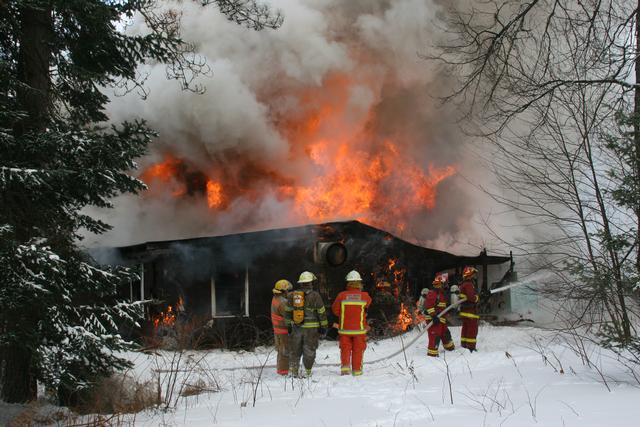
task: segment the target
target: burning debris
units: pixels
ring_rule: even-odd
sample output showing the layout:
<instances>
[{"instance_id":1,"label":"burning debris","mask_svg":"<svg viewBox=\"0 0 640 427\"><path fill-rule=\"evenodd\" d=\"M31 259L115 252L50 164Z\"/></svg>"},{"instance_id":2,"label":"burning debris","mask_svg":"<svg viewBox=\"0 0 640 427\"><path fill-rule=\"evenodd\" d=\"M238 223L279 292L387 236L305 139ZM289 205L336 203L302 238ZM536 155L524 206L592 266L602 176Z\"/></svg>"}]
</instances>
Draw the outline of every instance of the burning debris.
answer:
<instances>
[{"instance_id":1,"label":"burning debris","mask_svg":"<svg viewBox=\"0 0 640 427\"><path fill-rule=\"evenodd\" d=\"M400 308L400 312L395 323L393 327L394 332L401 333L407 331L410 327L414 325L415 318L414 313L409 310L407 306L403 302Z\"/></svg>"},{"instance_id":2,"label":"burning debris","mask_svg":"<svg viewBox=\"0 0 640 427\"><path fill-rule=\"evenodd\" d=\"M179 315L184 312L184 302L181 296L173 307L173 305L168 305L166 309L162 311L158 314L152 316L151 320L153 324L155 334L159 329L164 328L170 328L174 326Z\"/></svg>"}]
</instances>

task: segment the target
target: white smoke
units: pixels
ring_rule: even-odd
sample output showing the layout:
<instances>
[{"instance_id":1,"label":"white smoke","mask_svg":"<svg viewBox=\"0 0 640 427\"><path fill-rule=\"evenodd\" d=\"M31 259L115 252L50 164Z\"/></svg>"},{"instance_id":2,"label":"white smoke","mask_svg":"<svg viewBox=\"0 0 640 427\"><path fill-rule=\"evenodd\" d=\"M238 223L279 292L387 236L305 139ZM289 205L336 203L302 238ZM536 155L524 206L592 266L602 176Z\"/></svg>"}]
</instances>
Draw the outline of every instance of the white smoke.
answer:
<instances>
[{"instance_id":1,"label":"white smoke","mask_svg":"<svg viewBox=\"0 0 640 427\"><path fill-rule=\"evenodd\" d=\"M336 74L352 75L369 83L351 87L342 121L364 122L373 111L376 121L367 124L381 139L392 137L402 140L402 146L419 165L456 165L458 173L439 184L435 207L412 218L401 237L446 250L472 253L491 243L482 224L488 201L473 185L487 180L487 173L475 156L467 151L468 141L457 129L457 113L437 99L451 88L452 80L436 63L421 59L420 54L429 54L443 33L436 16L443 11L437 0L272 0L272 5L283 12L286 21L280 29L255 32L229 22L214 6L202 7L195 1L164 2L162 6L182 11L182 37L195 44L213 70L212 75L199 80L207 89L203 95L181 90L177 84L167 80L164 66L149 66L140 71L150 73L147 81L148 99L143 100L135 94L112 98L108 113L114 122L137 117L144 118L161 135L150 147L150 154L140 161L142 168L160 161L166 151L186 160L206 174L225 173L239 188L250 187L252 191L234 199L223 211L211 211L203 197L177 198L157 192L135 196L126 195L115 199L115 209L97 213L101 218L114 226L113 232L87 238L90 245L124 245L147 241L223 234L265 228L300 225L291 199L279 197L268 178L279 175L293 176L303 183L310 183L319 172L297 155L305 147L282 132L281 121L302 114L306 108L292 93L308 88L321 88L324 80ZM324 124L328 137L339 123ZM392 218L394 206L384 207ZM129 31L143 31L134 25Z\"/></svg>"}]
</instances>

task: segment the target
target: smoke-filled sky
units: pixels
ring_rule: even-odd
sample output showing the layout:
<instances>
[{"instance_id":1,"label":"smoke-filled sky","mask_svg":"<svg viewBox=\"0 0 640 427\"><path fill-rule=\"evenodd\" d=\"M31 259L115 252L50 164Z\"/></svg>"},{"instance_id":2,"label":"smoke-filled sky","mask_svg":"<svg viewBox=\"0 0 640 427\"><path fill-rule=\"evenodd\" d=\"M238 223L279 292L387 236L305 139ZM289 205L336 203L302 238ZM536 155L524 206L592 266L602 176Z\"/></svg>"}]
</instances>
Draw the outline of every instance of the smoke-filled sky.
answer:
<instances>
[{"instance_id":1,"label":"smoke-filled sky","mask_svg":"<svg viewBox=\"0 0 640 427\"><path fill-rule=\"evenodd\" d=\"M143 117L160 135L141 162L140 175L150 188L139 196L126 195L115 199L115 209L97 213L115 228L112 232L87 238L88 245L124 245L148 241L212 235L346 219L358 219L415 242L446 250L475 253L486 241L481 219L492 208L473 184L489 179L458 127L456 111L439 100L454 84L440 65L420 58L431 53L443 32L439 19L441 1L432 0L280 0L271 3L284 14L284 23L279 30L252 31L227 21L213 5L203 8L196 1L167 2L165 7L181 11L183 38L194 43L213 71L197 81L207 88L203 95L181 90L177 82L167 81L164 65L144 67L149 98L142 100L136 93L113 98L108 111L115 122ZM141 31L135 24L128 31Z\"/></svg>"}]
</instances>

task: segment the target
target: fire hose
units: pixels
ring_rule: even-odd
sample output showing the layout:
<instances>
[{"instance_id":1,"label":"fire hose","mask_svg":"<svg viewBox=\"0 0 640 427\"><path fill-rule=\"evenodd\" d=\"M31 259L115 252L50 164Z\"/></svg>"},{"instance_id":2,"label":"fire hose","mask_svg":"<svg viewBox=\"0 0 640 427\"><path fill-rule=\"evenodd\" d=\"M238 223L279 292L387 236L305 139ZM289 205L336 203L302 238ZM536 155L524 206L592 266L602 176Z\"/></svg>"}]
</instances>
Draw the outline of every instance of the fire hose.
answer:
<instances>
[{"instance_id":1,"label":"fire hose","mask_svg":"<svg viewBox=\"0 0 640 427\"><path fill-rule=\"evenodd\" d=\"M415 344L433 324L433 321L430 321L423 330L410 341L405 345L403 344L401 348L397 351L385 356L374 360L362 362L365 364L373 364L388 360L404 352L408 348ZM519 285L524 282L519 282L512 284L508 285L488 291L491 294L499 293ZM448 306L441 312L437 315L440 316L445 315L446 313L455 308L465 301L459 300L457 302ZM319 366L334 366L331 364L322 364Z\"/></svg>"},{"instance_id":2,"label":"fire hose","mask_svg":"<svg viewBox=\"0 0 640 427\"><path fill-rule=\"evenodd\" d=\"M404 342L400 349L392 353L370 361L365 361L362 363L369 365L388 360L406 351L410 347L416 343L433 324L431 320L423 330L405 345ZM276 368L276 365L265 365L259 365L240 367L220 368L221 371L246 370L261 369L269 369ZM490 290L489 293L494 294L505 291L514 287L522 285L527 282L517 282ZM448 306L441 312L437 316L441 316L463 303L465 301L457 301L457 302ZM313 366L324 367L333 367L340 365L337 363L317 363Z\"/></svg>"}]
</instances>

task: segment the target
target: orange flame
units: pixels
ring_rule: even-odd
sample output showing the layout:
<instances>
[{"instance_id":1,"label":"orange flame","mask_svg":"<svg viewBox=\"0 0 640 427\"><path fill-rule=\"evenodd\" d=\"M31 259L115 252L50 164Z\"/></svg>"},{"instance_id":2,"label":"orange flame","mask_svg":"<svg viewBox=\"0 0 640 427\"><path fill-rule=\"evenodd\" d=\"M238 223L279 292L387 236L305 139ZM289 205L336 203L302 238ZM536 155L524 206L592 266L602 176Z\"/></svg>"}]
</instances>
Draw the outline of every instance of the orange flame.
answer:
<instances>
[{"instance_id":1,"label":"orange flame","mask_svg":"<svg viewBox=\"0 0 640 427\"><path fill-rule=\"evenodd\" d=\"M163 161L148 168L141 174L140 179L149 185L153 183L163 183L164 187L168 188L173 197L180 197L186 194L186 184L180 179L181 171L183 166L180 160L170 155L166 155Z\"/></svg>"},{"instance_id":2,"label":"orange flame","mask_svg":"<svg viewBox=\"0 0 640 427\"><path fill-rule=\"evenodd\" d=\"M183 298L179 297L178 301L176 304L175 308L171 305L168 306L166 310L152 317L152 319L154 326L156 329L161 326L166 327L171 327L175 324L177 317L176 311L177 312L183 311Z\"/></svg>"},{"instance_id":3,"label":"orange flame","mask_svg":"<svg viewBox=\"0 0 640 427\"><path fill-rule=\"evenodd\" d=\"M454 165L425 164L412 150L410 137L401 133L381 137L377 128L379 119L373 102L362 104L354 101L354 94L366 90L372 97L379 96L381 84L377 77L336 74L327 77L321 85L297 90L287 94L299 108L285 117L278 117L274 120L282 137L289 141L290 153L286 163L292 167L278 167L271 162L256 160L241 153L209 159L208 170L216 170L215 178L189 160L167 155L162 162L151 166L142 173L141 179L150 185L168 188L174 196L181 198L201 194L211 213L223 211L233 205L233 201L240 198L256 201L270 190L281 201L293 203L291 222L299 223L316 223L344 219L355 219L402 234L410 220L435 207L438 185L457 171ZM202 179L192 179L199 173Z\"/></svg>"},{"instance_id":4,"label":"orange flame","mask_svg":"<svg viewBox=\"0 0 640 427\"><path fill-rule=\"evenodd\" d=\"M414 324L414 318L411 313L404 304L401 304L401 309L393 329L397 332L405 332L408 328Z\"/></svg>"},{"instance_id":5,"label":"orange flame","mask_svg":"<svg viewBox=\"0 0 640 427\"><path fill-rule=\"evenodd\" d=\"M223 199L222 190L222 186L219 182L208 180L206 185L207 199L208 204L209 208L213 209L218 208L222 205Z\"/></svg>"}]
</instances>

